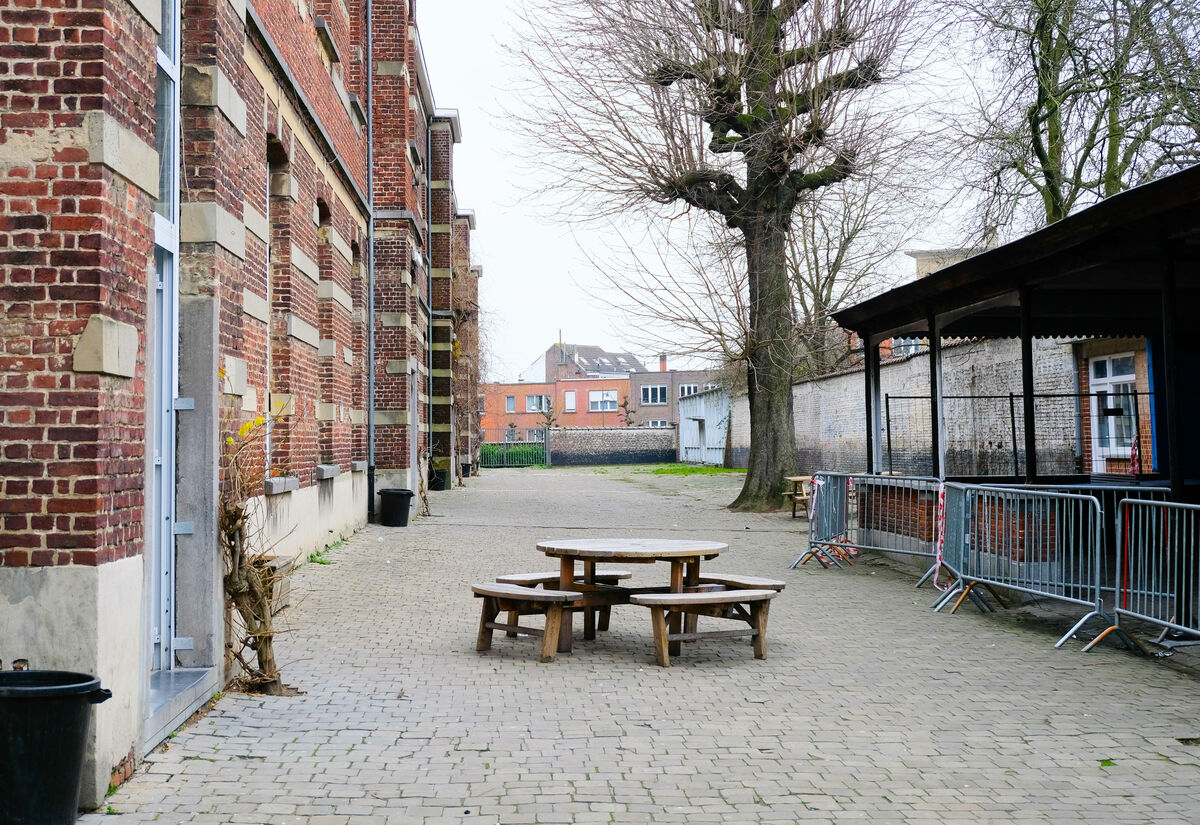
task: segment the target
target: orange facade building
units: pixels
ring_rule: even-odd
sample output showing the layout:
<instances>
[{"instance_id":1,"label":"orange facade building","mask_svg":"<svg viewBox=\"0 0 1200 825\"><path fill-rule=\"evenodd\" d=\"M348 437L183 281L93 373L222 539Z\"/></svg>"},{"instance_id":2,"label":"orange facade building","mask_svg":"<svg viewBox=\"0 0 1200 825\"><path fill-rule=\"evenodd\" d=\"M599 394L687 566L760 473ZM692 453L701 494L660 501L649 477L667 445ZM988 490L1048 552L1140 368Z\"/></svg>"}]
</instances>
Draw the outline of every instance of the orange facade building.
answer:
<instances>
[{"instance_id":1,"label":"orange facade building","mask_svg":"<svg viewBox=\"0 0 1200 825\"><path fill-rule=\"evenodd\" d=\"M627 402L632 405L629 378L617 378L589 378L563 379L553 382L490 383L481 385L481 421L485 442L540 440L547 423L545 411L549 410L555 427L596 427L625 425L625 416L621 405Z\"/></svg>"}]
</instances>

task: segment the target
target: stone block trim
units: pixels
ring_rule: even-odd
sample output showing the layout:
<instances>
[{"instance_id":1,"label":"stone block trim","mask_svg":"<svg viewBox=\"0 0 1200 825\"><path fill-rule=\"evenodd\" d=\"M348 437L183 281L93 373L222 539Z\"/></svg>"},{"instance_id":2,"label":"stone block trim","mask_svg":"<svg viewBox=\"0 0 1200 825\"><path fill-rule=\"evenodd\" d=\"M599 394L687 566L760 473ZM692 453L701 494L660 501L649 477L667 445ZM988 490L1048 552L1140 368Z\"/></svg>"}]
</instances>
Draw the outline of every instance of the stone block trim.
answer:
<instances>
[{"instance_id":1,"label":"stone block trim","mask_svg":"<svg viewBox=\"0 0 1200 825\"><path fill-rule=\"evenodd\" d=\"M137 329L133 326L99 314L94 314L88 318L86 326L76 342L73 354L73 370L78 373L98 373L127 378L135 376L139 351Z\"/></svg>"},{"instance_id":2,"label":"stone block trim","mask_svg":"<svg viewBox=\"0 0 1200 825\"><path fill-rule=\"evenodd\" d=\"M89 162L103 165L130 182L152 197L158 196L158 153L144 140L139 137L131 130L122 125L112 116L102 111L91 111L86 114L84 120Z\"/></svg>"},{"instance_id":3,"label":"stone block trim","mask_svg":"<svg viewBox=\"0 0 1200 825\"><path fill-rule=\"evenodd\" d=\"M193 202L180 204L180 240L184 243L215 243L240 259L244 259L246 255L245 239L246 229L244 218L240 219L213 202Z\"/></svg>"}]
</instances>

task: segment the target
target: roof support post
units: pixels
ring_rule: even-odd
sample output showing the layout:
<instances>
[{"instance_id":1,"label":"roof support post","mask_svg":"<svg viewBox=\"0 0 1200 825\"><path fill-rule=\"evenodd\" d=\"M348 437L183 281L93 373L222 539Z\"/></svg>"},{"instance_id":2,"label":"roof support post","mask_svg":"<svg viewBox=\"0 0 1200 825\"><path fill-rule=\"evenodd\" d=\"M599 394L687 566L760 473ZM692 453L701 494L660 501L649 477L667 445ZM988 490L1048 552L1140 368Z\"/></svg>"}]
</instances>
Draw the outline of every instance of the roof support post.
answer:
<instances>
[{"instance_id":1,"label":"roof support post","mask_svg":"<svg viewBox=\"0 0 1200 825\"><path fill-rule=\"evenodd\" d=\"M936 315L931 309L927 315L929 346L931 439L931 454L932 468L931 473L934 477L945 480L945 442L943 405L942 356L940 328Z\"/></svg>"},{"instance_id":2,"label":"roof support post","mask_svg":"<svg viewBox=\"0 0 1200 825\"><path fill-rule=\"evenodd\" d=\"M1179 366L1176 281L1175 262L1169 246L1164 242L1163 248L1167 258L1164 265L1161 293L1162 303L1162 338L1164 386L1165 399L1162 407L1166 412L1166 419L1168 470L1172 500L1176 502L1184 502L1184 472L1180 429L1181 419L1179 389Z\"/></svg>"},{"instance_id":3,"label":"roof support post","mask_svg":"<svg viewBox=\"0 0 1200 825\"><path fill-rule=\"evenodd\" d=\"M880 445L878 436L881 431L880 408L880 370L879 343L868 331L863 331L865 363L865 392L867 473L872 474L878 471L881 465Z\"/></svg>"},{"instance_id":4,"label":"roof support post","mask_svg":"<svg viewBox=\"0 0 1200 825\"><path fill-rule=\"evenodd\" d=\"M1034 381L1032 311L1031 288L1027 285L1023 285L1019 288L1020 328L1022 364L1022 380L1026 482L1030 484L1036 483L1038 475L1037 465Z\"/></svg>"}]
</instances>

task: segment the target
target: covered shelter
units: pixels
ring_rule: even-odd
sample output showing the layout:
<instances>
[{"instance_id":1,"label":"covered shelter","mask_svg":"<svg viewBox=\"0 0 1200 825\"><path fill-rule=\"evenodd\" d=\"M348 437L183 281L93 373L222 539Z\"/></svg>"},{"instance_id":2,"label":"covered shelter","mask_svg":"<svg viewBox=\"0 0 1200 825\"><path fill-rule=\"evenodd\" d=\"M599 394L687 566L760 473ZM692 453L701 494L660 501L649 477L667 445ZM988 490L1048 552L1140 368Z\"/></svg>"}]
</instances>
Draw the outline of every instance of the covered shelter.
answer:
<instances>
[{"instance_id":1,"label":"covered shelter","mask_svg":"<svg viewBox=\"0 0 1200 825\"><path fill-rule=\"evenodd\" d=\"M1033 346L1034 338L1144 337L1150 386L1151 435L1158 479L1169 485L1174 502L1200 502L1200 435L1192 424L1200 420L1200 336L1193 327L1200 304L1200 165L1124 192L1018 240L991 249L833 315L839 325L858 334L864 343L868 473L881 471L880 344L894 338L926 337L929 341L931 449L934 475L946 479L944 403L942 397L943 341L968 338L1015 338L1021 341L1021 378L1026 484L1068 481L1038 473Z\"/></svg>"}]
</instances>

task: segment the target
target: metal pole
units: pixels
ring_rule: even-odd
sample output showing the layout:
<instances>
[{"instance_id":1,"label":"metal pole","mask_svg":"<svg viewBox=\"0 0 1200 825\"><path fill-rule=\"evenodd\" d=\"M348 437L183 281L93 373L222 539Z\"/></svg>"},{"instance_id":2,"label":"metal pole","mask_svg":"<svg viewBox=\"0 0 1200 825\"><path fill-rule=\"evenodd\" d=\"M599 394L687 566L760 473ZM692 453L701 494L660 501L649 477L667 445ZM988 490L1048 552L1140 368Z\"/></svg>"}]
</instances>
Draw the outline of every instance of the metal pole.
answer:
<instances>
[{"instance_id":1,"label":"metal pole","mask_svg":"<svg viewBox=\"0 0 1200 825\"><path fill-rule=\"evenodd\" d=\"M941 479L945 479L945 457L944 453L945 439L944 429L942 373L940 331L935 314L931 310L927 316L929 348L930 394L932 476Z\"/></svg>"},{"instance_id":2,"label":"metal pole","mask_svg":"<svg viewBox=\"0 0 1200 825\"><path fill-rule=\"evenodd\" d=\"M1172 499L1177 503L1184 502L1184 473L1181 436L1181 414L1179 376L1179 360L1177 330L1176 291L1174 261L1169 248L1165 248L1168 258L1164 271L1162 289L1162 337L1165 384L1164 388L1168 444L1169 477Z\"/></svg>"},{"instance_id":3,"label":"metal pole","mask_svg":"<svg viewBox=\"0 0 1200 825\"><path fill-rule=\"evenodd\" d=\"M879 355L878 346L867 331L863 331L865 366L864 374L865 378L866 445L867 459L867 474L874 474L879 463L877 455L879 426L878 389Z\"/></svg>"},{"instance_id":4,"label":"metal pole","mask_svg":"<svg viewBox=\"0 0 1200 825\"><path fill-rule=\"evenodd\" d=\"M1032 310L1031 291L1027 284L1019 288L1021 346L1022 358L1023 410L1024 418L1024 438L1026 454L1026 482L1032 484L1036 483L1038 474L1036 448L1035 399L1034 395Z\"/></svg>"},{"instance_id":5,"label":"metal pole","mask_svg":"<svg viewBox=\"0 0 1200 825\"><path fill-rule=\"evenodd\" d=\"M1015 404L1015 394L1010 392L1009 397L1012 449L1013 475L1014 479L1018 477L1019 473L1019 454L1017 442L1017 438Z\"/></svg>"},{"instance_id":6,"label":"metal pole","mask_svg":"<svg viewBox=\"0 0 1200 825\"><path fill-rule=\"evenodd\" d=\"M367 384L366 413L368 466L367 470L368 522L373 522L375 517L375 373L375 207L373 166L374 162L373 73L374 62L373 45L373 0L366 0L365 7L366 48L367 146L368 249L367 298L367 356L366 360Z\"/></svg>"},{"instance_id":7,"label":"metal pole","mask_svg":"<svg viewBox=\"0 0 1200 825\"><path fill-rule=\"evenodd\" d=\"M894 473L892 443L890 405L890 394L885 394L884 398L885 414L886 437L888 465L888 469L889 473Z\"/></svg>"}]
</instances>

